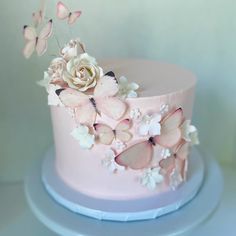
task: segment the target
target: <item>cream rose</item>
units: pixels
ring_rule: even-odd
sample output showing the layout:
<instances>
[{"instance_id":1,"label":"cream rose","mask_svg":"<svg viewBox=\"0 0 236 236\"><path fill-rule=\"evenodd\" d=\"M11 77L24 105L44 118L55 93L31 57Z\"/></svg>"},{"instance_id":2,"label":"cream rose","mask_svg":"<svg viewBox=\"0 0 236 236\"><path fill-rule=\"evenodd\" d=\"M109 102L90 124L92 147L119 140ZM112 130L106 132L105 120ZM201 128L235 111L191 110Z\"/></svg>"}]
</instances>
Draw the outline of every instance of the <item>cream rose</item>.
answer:
<instances>
[{"instance_id":1,"label":"cream rose","mask_svg":"<svg viewBox=\"0 0 236 236\"><path fill-rule=\"evenodd\" d=\"M62 87L66 87L67 83L63 80L63 75L64 71L66 68L66 61L62 58L58 57L58 58L53 59L48 69L48 73L51 78L51 83L54 84L60 85Z\"/></svg>"},{"instance_id":2,"label":"cream rose","mask_svg":"<svg viewBox=\"0 0 236 236\"><path fill-rule=\"evenodd\" d=\"M96 86L97 82L99 79L103 74L102 68L99 67L95 59L87 54L88 53L84 53L76 57L72 58L66 65L66 69L63 74L63 78L65 82L67 82L68 86L83 92L87 90Z\"/></svg>"},{"instance_id":3,"label":"cream rose","mask_svg":"<svg viewBox=\"0 0 236 236\"><path fill-rule=\"evenodd\" d=\"M78 56L78 54L83 53L85 53L85 48L84 44L79 40L81 39L72 39L64 46L65 47L61 49L60 54L63 58L64 60L68 61L74 57Z\"/></svg>"}]
</instances>

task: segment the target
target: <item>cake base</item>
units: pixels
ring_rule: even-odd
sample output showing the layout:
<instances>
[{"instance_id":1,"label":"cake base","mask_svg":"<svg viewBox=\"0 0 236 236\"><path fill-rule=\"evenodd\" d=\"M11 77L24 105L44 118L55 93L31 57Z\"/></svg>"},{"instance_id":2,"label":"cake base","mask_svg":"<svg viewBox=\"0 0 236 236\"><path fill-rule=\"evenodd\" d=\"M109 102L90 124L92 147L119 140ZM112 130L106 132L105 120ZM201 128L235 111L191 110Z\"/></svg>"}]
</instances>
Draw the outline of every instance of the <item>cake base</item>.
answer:
<instances>
[{"instance_id":1,"label":"cake base","mask_svg":"<svg viewBox=\"0 0 236 236\"><path fill-rule=\"evenodd\" d=\"M197 150L193 148L189 161L188 181L180 186L177 190L173 191L172 190L155 196L137 199L127 200L113 200L101 199L90 197L72 189L64 183L57 173L55 166L53 148L46 154L42 168L42 180L47 191L58 203L72 211L81 214L101 220L129 221L153 219L176 210L178 209L191 200L197 193L203 181L204 173L204 166L203 161Z\"/></svg>"},{"instance_id":2,"label":"cake base","mask_svg":"<svg viewBox=\"0 0 236 236\"><path fill-rule=\"evenodd\" d=\"M140 236L147 232L150 235L177 235L185 232L196 226L209 216L217 206L221 197L223 186L223 180L221 172L217 163L211 158L204 155L205 175L203 184L195 198L188 204L187 204L177 211L163 216L157 219L145 221L129 222L124 223L109 221L100 221L78 214L76 214L61 206L51 198L45 189L41 179L41 161L38 161L25 180L25 192L29 204L36 217L49 228L60 235L72 236L85 235L94 235L98 236L107 235L135 235Z\"/></svg>"}]
</instances>

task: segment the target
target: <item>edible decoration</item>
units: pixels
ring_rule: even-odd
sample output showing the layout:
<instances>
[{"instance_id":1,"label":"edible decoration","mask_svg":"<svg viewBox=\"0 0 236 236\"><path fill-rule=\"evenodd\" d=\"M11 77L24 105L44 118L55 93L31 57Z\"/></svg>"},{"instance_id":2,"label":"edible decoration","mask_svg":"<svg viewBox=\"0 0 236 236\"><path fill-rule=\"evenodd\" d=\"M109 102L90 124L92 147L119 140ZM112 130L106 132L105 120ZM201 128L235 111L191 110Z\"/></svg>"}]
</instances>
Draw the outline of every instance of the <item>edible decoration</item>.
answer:
<instances>
[{"instance_id":1,"label":"edible decoration","mask_svg":"<svg viewBox=\"0 0 236 236\"><path fill-rule=\"evenodd\" d=\"M189 142L193 145L197 145L199 144L198 133L198 132L195 126L191 125L191 121L190 120L186 120L181 126L182 135L183 139L187 142Z\"/></svg>"},{"instance_id":2,"label":"edible decoration","mask_svg":"<svg viewBox=\"0 0 236 236\"><path fill-rule=\"evenodd\" d=\"M135 109L131 109L130 114L130 118L134 120L138 120L141 116L141 110L140 112L139 108L133 108Z\"/></svg>"},{"instance_id":3,"label":"edible decoration","mask_svg":"<svg viewBox=\"0 0 236 236\"><path fill-rule=\"evenodd\" d=\"M151 190L157 189L160 183L166 182L173 191L186 179L189 149L193 145L199 144L197 128L192 125L190 120L185 119L183 108L163 100L163 104L152 108L152 113L142 110L142 106L138 107L134 99L137 99L139 86L136 82L129 82L127 78L121 75L117 79L114 72L110 71L105 73L95 58L88 54L83 43L78 38L72 39L62 47L56 35L54 35L59 48L58 53L51 61L48 68L44 73L44 78L37 83L46 89L48 96L48 105L58 107L67 111L73 120L76 128L71 131L71 135L83 149L90 149L96 159L96 145L104 145L105 157L101 160L101 164L114 174L119 170L127 170L132 169L140 178L139 184ZM23 50L23 55L29 59L35 50L38 56L42 56L47 50L47 42L52 34L54 20L46 16L44 1L39 10L32 14L32 25L23 27L23 34L26 44ZM65 20L71 26L76 23L81 14L81 10L71 11L63 2L58 2L56 6L56 19Z\"/></svg>"},{"instance_id":4,"label":"edible decoration","mask_svg":"<svg viewBox=\"0 0 236 236\"><path fill-rule=\"evenodd\" d=\"M112 149L108 149L105 153L105 157L102 161L102 165L105 167L111 172L123 171L125 169L124 167L117 164L114 160L115 156L116 156L114 151Z\"/></svg>"},{"instance_id":5,"label":"edible decoration","mask_svg":"<svg viewBox=\"0 0 236 236\"><path fill-rule=\"evenodd\" d=\"M57 18L61 20L63 20L67 19L68 24L70 25L74 23L75 23L75 22L80 16L82 12L80 11L75 11L73 12L69 11L69 10L66 5L61 2L58 2L57 5Z\"/></svg>"},{"instance_id":6,"label":"edible decoration","mask_svg":"<svg viewBox=\"0 0 236 236\"><path fill-rule=\"evenodd\" d=\"M144 136L150 135L151 136L159 135L161 131L161 127L160 123L161 119L161 115L159 114L155 114L151 115L145 115L142 119L142 120L138 129L139 135Z\"/></svg>"},{"instance_id":7,"label":"edible decoration","mask_svg":"<svg viewBox=\"0 0 236 236\"><path fill-rule=\"evenodd\" d=\"M71 134L75 139L79 141L79 143L82 148L89 149L94 145L95 141L95 136L92 134L90 134L89 129L87 126L83 125L80 125L72 131Z\"/></svg>"},{"instance_id":8,"label":"edible decoration","mask_svg":"<svg viewBox=\"0 0 236 236\"><path fill-rule=\"evenodd\" d=\"M33 53L36 49L36 51L38 55L39 56L43 55L46 52L47 48L47 41L50 36L51 36L52 32L52 20L49 20L47 24L43 27L39 34L37 34L36 29L36 28L31 26L25 25L23 29L23 35L26 42L26 44L23 50L23 53L26 58L29 58Z\"/></svg>"},{"instance_id":9,"label":"edible decoration","mask_svg":"<svg viewBox=\"0 0 236 236\"><path fill-rule=\"evenodd\" d=\"M158 168L149 168L145 170L144 170L143 174L141 178L141 183L142 185L147 187L148 189L153 190L155 189L157 185L163 182L164 178L160 173L160 167L156 167Z\"/></svg>"},{"instance_id":10,"label":"edible decoration","mask_svg":"<svg viewBox=\"0 0 236 236\"><path fill-rule=\"evenodd\" d=\"M131 83L129 83L127 78L123 76L118 79L119 85L119 96L123 98L136 98L138 96L136 90L140 89L138 84L133 82Z\"/></svg>"},{"instance_id":11,"label":"edible decoration","mask_svg":"<svg viewBox=\"0 0 236 236\"><path fill-rule=\"evenodd\" d=\"M113 129L107 125L97 123L93 125L96 132L98 136L99 142L106 145L110 145L114 139L117 139L121 141L122 142L127 142L132 138L132 134L128 131L130 129L131 125L131 120L127 119L125 119L118 123L114 130Z\"/></svg>"}]
</instances>

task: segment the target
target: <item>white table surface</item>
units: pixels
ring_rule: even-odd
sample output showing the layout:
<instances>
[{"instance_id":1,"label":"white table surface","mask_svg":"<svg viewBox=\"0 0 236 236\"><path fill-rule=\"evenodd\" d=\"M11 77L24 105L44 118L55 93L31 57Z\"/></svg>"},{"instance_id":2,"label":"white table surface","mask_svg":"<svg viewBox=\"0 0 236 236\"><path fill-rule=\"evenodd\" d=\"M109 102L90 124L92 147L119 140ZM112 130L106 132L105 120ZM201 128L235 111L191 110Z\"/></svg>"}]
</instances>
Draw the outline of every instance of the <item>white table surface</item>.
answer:
<instances>
[{"instance_id":1,"label":"white table surface","mask_svg":"<svg viewBox=\"0 0 236 236\"><path fill-rule=\"evenodd\" d=\"M13 184L8 184L0 183L0 236L14 236L18 235L31 236L55 236L56 234L52 232L39 222L31 212L26 202L23 189L23 183ZM218 208L206 222L184 236L192 235L191 236L206 236L210 235L219 236L223 235L232 236L236 235L236 184L236 167L228 166L223 166L222 169L225 183L225 187L223 195L222 200Z\"/></svg>"}]
</instances>

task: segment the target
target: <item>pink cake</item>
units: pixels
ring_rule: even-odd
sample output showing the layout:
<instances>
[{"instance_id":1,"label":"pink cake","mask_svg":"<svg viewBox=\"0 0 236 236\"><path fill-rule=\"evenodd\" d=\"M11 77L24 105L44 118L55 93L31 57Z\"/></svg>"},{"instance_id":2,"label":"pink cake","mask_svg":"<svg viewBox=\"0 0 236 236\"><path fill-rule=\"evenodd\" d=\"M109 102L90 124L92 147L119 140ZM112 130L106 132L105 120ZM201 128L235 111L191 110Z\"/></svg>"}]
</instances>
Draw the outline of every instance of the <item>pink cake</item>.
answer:
<instances>
[{"instance_id":1,"label":"pink cake","mask_svg":"<svg viewBox=\"0 0 236 236\"><path fill-rule=\"evenodd\" d=\"M155 61L135 59L109 59L96 61L96 59L88 54L83 43L78 39L72 39L64 46L59 48L58 56L53 59L39 84L45 87L48 94L48 103L51 107L51 112L55 145L55 154L52 165L44 164L42 179L46 188L55 200L75 212L101 219L126 220L153 218L177 209L185 203L193 198L199 189L202 178L202 170L200 174L193 168L198 166L194 160L189 158L191 151L191 146L199 143L196 128L191 123L192 111L196 78L191 72L174 65ZM34 26L24 26L24 37L26 41L26 45L23 51L25 57L29 58L35 50L40 57L47 51L47 41L52 34L53 20L49 20L44 25L44 7L38 12L33 14ZM58 2L57 7L57 19L66 21L71 25L76 23L81 11L70 12L63 2ZM42 30L37 34L38 26Z\"/></svg>"}]
</instances>

